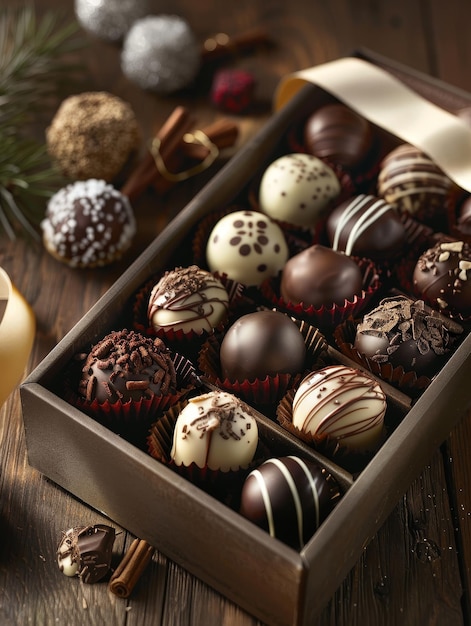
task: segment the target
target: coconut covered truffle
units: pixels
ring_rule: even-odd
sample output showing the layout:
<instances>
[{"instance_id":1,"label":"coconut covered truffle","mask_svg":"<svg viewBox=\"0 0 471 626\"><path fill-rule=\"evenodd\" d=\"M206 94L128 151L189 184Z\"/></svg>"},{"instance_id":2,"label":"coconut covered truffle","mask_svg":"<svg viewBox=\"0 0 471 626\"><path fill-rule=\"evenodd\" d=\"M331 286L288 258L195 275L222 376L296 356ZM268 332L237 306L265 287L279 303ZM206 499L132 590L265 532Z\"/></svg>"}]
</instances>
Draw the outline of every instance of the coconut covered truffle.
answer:
<instances>
[{"instance_id":1,"label":"coconut covered truffle","mask_svg":"<svg viewBox=\"0 0 471 626\"><path fill-rule=\"evenodd\" d=\"M133 211L128 199L111 185L102 180L91 179L87 181L78 181L61 189L53 195L48 204L45 217L41 224L44 245L50 254L60 261L74 267L87 267L104 266L120 258L125 251L129 248L136 233L136 224Z\"/></svg>"},{"instance_id":2,"label":"coconut covered truffle","mask_svg":"<svg viewBox=\"0 0 471 626\"><path fill-rule=\"evenodd\" d=\"M106 92L86 92L71 96L63 101L46 132L46 141L48 152L64 175L74 180L85 180L91 178L103 179L109 182L113 181L122 170L133 152L138 149L140 142L140 130L134 113L130 105L118 97Z\"/></svg>"}]
</instances>

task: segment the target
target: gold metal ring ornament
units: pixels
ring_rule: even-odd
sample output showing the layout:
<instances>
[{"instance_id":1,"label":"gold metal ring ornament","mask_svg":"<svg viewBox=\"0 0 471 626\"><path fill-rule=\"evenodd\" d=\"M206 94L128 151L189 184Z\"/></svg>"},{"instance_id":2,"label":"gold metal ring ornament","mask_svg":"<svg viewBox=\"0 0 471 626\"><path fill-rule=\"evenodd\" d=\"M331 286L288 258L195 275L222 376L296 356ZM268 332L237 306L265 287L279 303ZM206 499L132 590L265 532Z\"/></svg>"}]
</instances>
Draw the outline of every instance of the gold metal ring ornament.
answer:
<instances>
[{"instance_id":1,"label":"gold metal ring ornament","mask_svg":"<svg viewBox=\"0 0 471 626\"><path fill-rule=\"evenodd\" d=\"M160 152L161 142L159 138L154 138L150 146L150 150L155 162L157 168L159 172L163 177L172 182L180 182L189 178L202 172L211 166L219 155L219 149L207 136L204 132L197 130L191 133L186 133L183 137L183 141L187 143L193 143L201 145L208 149L208 155L198 164L188 169L177 173L173 173L168 170Z\"/></svg>"}]
</instances>

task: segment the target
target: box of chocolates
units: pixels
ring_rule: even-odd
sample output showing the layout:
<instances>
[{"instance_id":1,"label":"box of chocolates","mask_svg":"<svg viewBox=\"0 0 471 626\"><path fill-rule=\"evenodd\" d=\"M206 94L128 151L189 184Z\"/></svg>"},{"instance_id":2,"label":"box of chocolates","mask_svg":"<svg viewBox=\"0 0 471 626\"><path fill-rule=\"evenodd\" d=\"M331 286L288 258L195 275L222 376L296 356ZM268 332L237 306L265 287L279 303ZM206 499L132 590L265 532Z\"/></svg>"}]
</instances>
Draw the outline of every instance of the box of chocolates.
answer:
<instances>
[{"instance_id":1,"label":"box of chocolates","mask_svg":"<svg viewBox=\"0 0 471 626\"><path fill-rule=\"evenodd\" d=\"M409 142L408 130L395 133L375 110L360 115L361 105L337 80L325 82L322 70L289 96L262 131L192 200L22 384L21 393L29 463L54 482L156 548L264 622L279 625L309 625L335 591L399 499L471 402L467 384L471 371L471 250L467 183L440 161L440 149ZM382 71L441 112L468 137L466 114L471 96L365 51L351 57Z\"/></svg>"}]
</instances>

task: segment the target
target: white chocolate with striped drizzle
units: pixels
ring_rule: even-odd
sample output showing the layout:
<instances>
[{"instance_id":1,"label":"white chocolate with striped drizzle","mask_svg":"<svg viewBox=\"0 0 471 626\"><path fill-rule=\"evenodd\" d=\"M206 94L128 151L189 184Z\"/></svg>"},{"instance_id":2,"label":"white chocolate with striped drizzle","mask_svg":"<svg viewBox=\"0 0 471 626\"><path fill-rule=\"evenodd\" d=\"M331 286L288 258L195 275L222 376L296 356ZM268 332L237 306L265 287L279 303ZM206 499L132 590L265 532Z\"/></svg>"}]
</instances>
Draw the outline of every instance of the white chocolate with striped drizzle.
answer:
<instances>
[{"instance_id":1,"label":"white chocolate with striped drizzle","mask_svg":"<svg viewBox=\"0 0 471 626\"><path fill-rule=\"evenodd\" d=\"M375 448L382 436L384 417L386 410L386 397L379 383L367 374L356 369L341 365L339 366L329 366L309 374L302 381L293 399L293 425L303 432L311 434L315 439L322 440L326 438L336 440L339 446L358 452L365 452Z\"/></svg>"}]
</instances>

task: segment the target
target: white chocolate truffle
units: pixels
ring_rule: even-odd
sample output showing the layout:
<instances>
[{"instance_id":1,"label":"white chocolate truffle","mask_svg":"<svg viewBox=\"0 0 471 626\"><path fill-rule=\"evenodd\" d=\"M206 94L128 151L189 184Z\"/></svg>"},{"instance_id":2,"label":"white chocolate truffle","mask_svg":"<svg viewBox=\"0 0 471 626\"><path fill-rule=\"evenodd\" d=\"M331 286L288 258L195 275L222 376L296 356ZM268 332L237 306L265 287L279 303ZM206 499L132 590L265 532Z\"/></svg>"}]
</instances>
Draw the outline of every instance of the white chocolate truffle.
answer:
<instances>
[{"instance_id":1,"label":"white chocolate truffle","mask_svg":"<svg viewBox=\"0 0 471 626\"><path fill-rule=\"evenodd\" d=\"M359 370L341 365L326 367L311 373L303 379L293 399L293 425L304 433L309 433L316 439L321 441L326 438L336 440L339 446L357 452L366 452L374 449L382 437L384 418L386 410L386 397L380 385L374 378Z\"/></svg>"},{"instance_id":2,"label":"white chocolate truffle","mask_svg":"<svg viewBox=\"0 0 471 626\"><path fill-rule=\"evenodd\" d=\"M333 201L340 193L340 184L333 170L318 158L312 155L297 153L282 156L270 164L265 171L262 177L259 190L259 202L261 211L268 215L273 219L290 223L297 226L308 227L313 227Z\"/></svg>"},{"instance_id":3,"label":"white chocolate truffle","mask_svg":"<svg viewBox=\"0 0 471 626\"><path fill-rule=\"evenodd\" d=\"M148 306L148 318L150 323L155 330L166 329L181 330L186 333L193 332L211 331L226 318L229 305L229 296L221 281L211 274L195 265L187 267L179 267L165 273L152 289Z\"/></svg>"},{"instance_id":4,"label":"white chocolate truffle","mask_svg":"<svg viewBox=\"0 0 471 626\"><path fill-rule=\"evenodd\" d=\"M283 233L280 227L267 216L259 212L248 210L241 210L230 213L219 220L213 229L209 237L206 250L206 256L209 269L214 272L224 273L231 279L239 282L247 286L259 286L265 279L276 276L282 269L288 258L288 247Z\"/></svg>"},{"instance_id":5,"label":"white chocolate truffle","mask_svg":"<svg viewBox=\"0 0 471 626\"><path fill-rule=\"evenodd\" d=\"M225 392L215 391L190 399L179 415L176 422L171 456L176 465L188 466L194 462L198 467L226 472L247 467L254 457L258 442L258 432L257 423L249 407L233 395Z\"/></svg>"}]
</instances>

